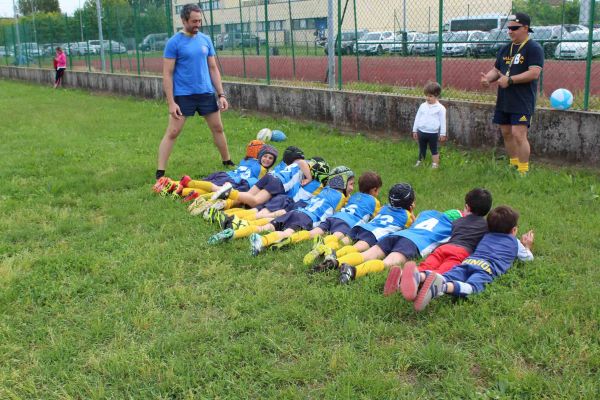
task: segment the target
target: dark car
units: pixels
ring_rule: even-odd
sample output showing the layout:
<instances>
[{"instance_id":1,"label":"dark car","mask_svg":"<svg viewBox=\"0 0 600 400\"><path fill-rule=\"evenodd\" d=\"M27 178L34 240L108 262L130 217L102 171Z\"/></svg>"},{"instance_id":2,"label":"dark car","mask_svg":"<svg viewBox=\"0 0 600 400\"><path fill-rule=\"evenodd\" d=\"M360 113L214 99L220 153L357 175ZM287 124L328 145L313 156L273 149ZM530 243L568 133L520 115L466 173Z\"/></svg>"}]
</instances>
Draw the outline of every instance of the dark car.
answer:
<instances>
[{"instance_id":1,"label":"dark car","mask_svg":"<svg viewBox=\"0 0 600 400\"><path fill-rule=\"evenodd\" d=\"M491 42L489 49L490 55L496 56L496 55L501 47L510 42L510 38L508 35L508 29L494 29L490 31L489 40L487 41Z\"/></svg>"},{"instance_id":2,"label":"dark car","mask_svg":"<svg viewBox=\"0 0 600 400\"><path fill-rule=\"evenodd\" d=\"M236 48L241 47L251 47L256 46L258 40L258 36L249 32L231 32L223 35L219 35L216 39L215 47L220 50Z\"/></svg>"},{"instance_id":3,"label":"dark car","mask_svg":"<svg viewBox=\"0 0 600 400\"><path fill-rule=\"evenodd\" d=\"M341 54L344 55L349 54L353 54L354 44L364 36L369 31L365 30L358 30L357 32L353 31L343 31L341 38ZM326 40L323 44L325 54L328 54L328 48ZM335 54L338 55L337 42L333 45L335 45Z\"/></svg>"}]
</instances>

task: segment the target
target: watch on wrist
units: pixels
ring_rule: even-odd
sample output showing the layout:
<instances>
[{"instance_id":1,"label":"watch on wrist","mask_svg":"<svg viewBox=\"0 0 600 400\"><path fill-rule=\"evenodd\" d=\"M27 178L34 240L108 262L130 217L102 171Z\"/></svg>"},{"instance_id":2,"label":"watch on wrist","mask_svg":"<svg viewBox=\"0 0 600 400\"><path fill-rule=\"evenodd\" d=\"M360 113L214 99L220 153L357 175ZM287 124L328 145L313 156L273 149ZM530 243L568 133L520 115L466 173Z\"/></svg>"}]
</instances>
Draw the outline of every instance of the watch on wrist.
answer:
<instances>
[{"instance_id":1,"label":"watch on wrist","mask_svg":"<svg viewBox=\"0 0 600 400\"><path fill-rule=\"evenodd\" d=\"M226 98L226 97L225 93L219 93L218 96L220 98Z\"/></svg>"},{"instance_id":2,"label":"watch on wrist","mask_svg":"<svg viewBox=\"0 0 600 400\"><path fill-rule=\"evenodd\" d=\"M509 86L513 84L513 80L512 77L508 77L508 84Z\"/></svg>"}]
</instances>

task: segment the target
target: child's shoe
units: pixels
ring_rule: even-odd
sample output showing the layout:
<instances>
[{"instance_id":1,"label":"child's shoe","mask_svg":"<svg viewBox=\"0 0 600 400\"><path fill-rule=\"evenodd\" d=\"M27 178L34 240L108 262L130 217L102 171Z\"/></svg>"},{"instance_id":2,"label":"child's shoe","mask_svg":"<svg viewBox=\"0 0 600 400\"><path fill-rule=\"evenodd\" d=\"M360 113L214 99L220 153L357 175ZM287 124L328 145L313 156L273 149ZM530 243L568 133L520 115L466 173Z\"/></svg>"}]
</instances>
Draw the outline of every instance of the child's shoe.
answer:
<instances>
[{"instance_id":1,"label":"child's shoe","mask_svg":"<svg viewBox=\"0 0 600 400\"><path fill-rule=\"evenodd\" d=\"M184 197L182 201L185 203L188 202L192 201L198 198L199 198L200 194L199 193L195 191L191 191L188 195Z\"/></svg>"},{"instance_id":2,"label":"child's shoe","mask_svg":"<svg viewBox=\"0 0 600 400\"><path fill-rule=\"evenodd\" d=\"M323 261L319 264L313 267L312 272L322 272L331 269L338 269L339 267L339 263L335 254L332 250L331 254L327 255ZM321 247L325 247L327 246L323 246Z\"/></svg>"},{"instance_id":3,"label":"child's shoe","mask_svg":"<svg viewBox=\"0 0 600 400\"><path fill-rule=\"evenodd\" d=\"M224 199L222 200L227 199L232 189L232 187L231 183L227 182L217 191L212 195L211 200Z\"/></svg>"},{"instance_id":4,"label":"child's shoe","mask_svg":"<svg viewBox=\"0 0 600 400\"><path fill-rule=\"evenodd\" d=\"M163 189L164 187L171 179L165 176L159 178L153 186L152 190L156 193L160 193Z\"/></svg>"},{"instance_id":5,"label":"child's shoe","mask_svg":"<svg viewBox=\"0 0 600 400\"><path fill-rule=\"evenodd\" d=\"M342 284L348 284L350 281L355 279L356 273L356 268L345 263L341 265L340 270L339 283Z\"/></svg>"},{"instance_id":6,"label":"child's shoe","mask_svg":"<svg viewBox=\"0 0 600 400\"><path fill-rule=\"evenodd\" d=\"M250 244L251 255L256 256L264 249L264 247L262 243L262 236L257 233L253 233L249 238Z\"/></svg>"},{"instance_id":7,"label":"child's shoe","mask_svg":"<svg viewBox=\"0 0 600 400\"><path fill-rule=\"evenodd\" d=\"M208 242L209 245L214 245L230 239L234 236L234 230L232 229L227 229L220 232L209 237Z\"/></svg>"},{"instance_id":8,"label":"child's shoe","mask_svg":"<svg viewBox=\"0 0 600 400\"><path fill-rule=\"evenodd\" d=\"M429 303L433 298L443 295L443 290L444 280L443 276L439 274L434 272L430 272L427 276L420 290L419 290L414 303L414 307L416 311L422 311Z\"/></svg>"},{"instance_id":9,"label":"child's shoe","mask_svg":"<svg viewBox=\"0 0 600 400\"><path fill-rule=\"evenodd\" d=\"M422 163L422 161L421 160L417 160L417 161L414 166L415 167L419 167Z\"/></svg>"},{"instance_id":10,"label":"child's shoe","mask_svg":"<svg viewBox=\"0 0 600 400\"><path fill-rule=\"evenodd\" d=\"M286 247L292 244L292 240L291 237L287 237L275 243L270 246L271 249L281 249Z\"/></svg>"},{"instance_id":11,"label":"child's shoe","mask_svg":"<svg viewBox=\"0 0 600 400\"><path fill-rule=\"evenodd\" d=\"M410 301L414 301L417 295L418 289L420 282L420 273L417 267L415 262L410 261L405 264L400 283L400 289L403 296L406 300Z\"/></svg>"},{"instance_id":12,"label":"child's shoe","mask_svg":"<svg viewBox=\"0 0 600 400\"><path fill-rule=\"evenodd\" d=\"M402 269L398 266L392 266L389 271L388 276L385 283L383 292L384 296L388 296L399 291L399 287L400 279L402 275Z\"/></svg>"},{"instance_id":13,"label":"child's shoe","mask_svg":"<svg viewBox=\"0 0 600 400\"><path fill-rule=\"evenodd\" d=\"M432 164L431 168L433 169L437 169L439 168L439 164L435 163L432 163Z\"/></svg>"},{"instance_id":14,"label":"child's shoe","mask_svg":"<svg viewBox=\"0 0 600 400\"><path fill-rule=\"evenodd\" d=\"M180 180L179 182L182 187L185 188L186 188L190 181L192 180L190 176L186 175L184 175Z\"/></svg>"}]
</instances>

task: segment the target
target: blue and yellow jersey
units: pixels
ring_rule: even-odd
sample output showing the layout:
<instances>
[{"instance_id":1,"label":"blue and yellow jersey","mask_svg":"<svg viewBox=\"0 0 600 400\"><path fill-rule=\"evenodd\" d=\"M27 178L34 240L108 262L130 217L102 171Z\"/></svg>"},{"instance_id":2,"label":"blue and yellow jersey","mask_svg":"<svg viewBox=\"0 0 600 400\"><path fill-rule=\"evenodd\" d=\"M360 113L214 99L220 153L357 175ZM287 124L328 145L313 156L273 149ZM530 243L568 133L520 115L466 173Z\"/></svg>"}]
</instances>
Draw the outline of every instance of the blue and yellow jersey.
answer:
<instances>
[{"instance_id":1,"label":"blue and yellow jersey","mask_svg":"<svg viewBox=\"0 0 600 400\"><path fill-rule=\"evenodd\" d=\"M360 227L372 233L376 238L378 240L389 234L409 227L414 219L412 213L407 209L393 207L389 205L384 205L379 212L371 221L365 223L361 222L354 227Z\"/></svg>"},{"instance_id":2,"label":"blue and yellow jersey","mask_svg":"<svg viewBox=\"0 0 600 400\"><path fill-rule=\"evenodd\" d=\"M288 166L284 161L282 161L275 165L271 171L271 173L279 172L280 171L284 169Z\"/></svg>"},{"instance_id":3,"label":"blue and yellow jersey","mask_svg":"<svg viewBox=\"0 0 600 400\"><path fill-rule=\"evenodd\" d=\"M287 193L294 189L297 185L299 186L302 181L303 177L303 173L300 167L297 163L292 163L281 170L270 172L280 180L283 186L285 193Z\"/></svg>"},{"instance_id":4,"label":"blue and yellow jersey","mask_svg":"<svg viewBox=\"0 0 600 400\"><path fill-rule=\"evenodd\" d=\"M448 241L452 233L452 221L442 212L434 210L427 210L420 213L412 225L407 229L392 233L391 235L402 236L412 241L419 250L421 257L424 257L430 253L440 244Z\"/></svg>"},{"instance_id":5,"label":"blue and yellow jersey","mask_svg":"<svg viewBox=\"0 0 600 400\"><path fill-rule=\"evenodd\" d=\"M359 192L351 195L346 204L340 211L332 215L332 218L336 218L344 221L348 226L352 227L361 222L365 223L371 219L379 210L381 207L380 202L374 197L368 194Z\"/></svg>"},{"instance_id":6,"label":"blue and yellow jersey","mask_svg":"<svg viewBox=\"0 0 600 400\"><path fill-rule=\"evenodd\" d=\"M329 217L335 212L343 207L347 199L342 192L326 186L318 195L308 200L307 205L304 207L297 210L309 216L313 222L313 226L315 226Z\"/></svg>"},{"instance_id":7,"label":"blue and yellow jersey","mask_svg":"<svg viewBox=\"0 0 600 400\"><path fill-rule=\"evenodd\" d=\"M264 174L266 170L260 164L257 159L251 158L240 160L239 166L235 169L231 171L227 171L226 173L237 185L243 180L247 181L249 186L253 186Z\"/></svg>"},{"instance_id":8,"label":"blue and yellow jersey","mask_svg":"<svg viewBox=\"0 0 600 400\"><path fill-rule=\"evenodd\" d=\"M295 186L288 192L288 196L292 198L294 202L302 201L303 200L308 200L313 197L320 193L323 188L320 182L316 180L313 180L304 185L301 185L300 182Z\"/></svg>"}]
</instances>

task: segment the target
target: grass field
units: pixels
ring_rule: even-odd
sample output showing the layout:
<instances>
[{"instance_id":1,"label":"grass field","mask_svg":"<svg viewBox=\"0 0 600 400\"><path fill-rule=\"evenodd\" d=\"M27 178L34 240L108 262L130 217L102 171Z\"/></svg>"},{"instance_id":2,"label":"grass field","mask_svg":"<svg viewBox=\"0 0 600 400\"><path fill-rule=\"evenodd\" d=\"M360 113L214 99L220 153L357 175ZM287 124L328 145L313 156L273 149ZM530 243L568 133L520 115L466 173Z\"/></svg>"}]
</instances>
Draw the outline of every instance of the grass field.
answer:
<instances>
[{"instance_id":1,"label":"grass field","mask_svg":"<svg viewBox=\"0 0 600 400\"><path fill-rule=\"evenodd\" d=\"M465 192L480 185L492 190L495 205L510 204L521 212L520 231L536 230L535 261L517 265L480 295L456 302L446 296L418 315L400 296L384 298L381 293L386 274L370 275L347 286L338 285L335 273L309 276L300 259L311 248L308 242L290 250L250 256L246 240L210 247L205 242L217 228L187 213L183 205L151 193L157 147L167 121L165 104L40 86L0 80L1 139L0 173L4 186L0 200L0 399L137 398L188 399L197 398L351 398L596 399L600 397L600 268L600 192L598 172L536 164L527 179L517 178L494 153L443 147L441 170L413 169L417 148L412 141L373 140L361 135L343 135L325 125L230 112L223 116L234 160L240 160L245 145L262 126L285 130L289 143L302 147L309 156L322 155L333 165L347 164L360 173L368 169L380 171L386 188L399 181L409 181L416 189L418 210L462 207ZM189 122L170 159L169 175L205 176L221 165L205 125L198 119Z\"/></svg>"}]
</instances>

